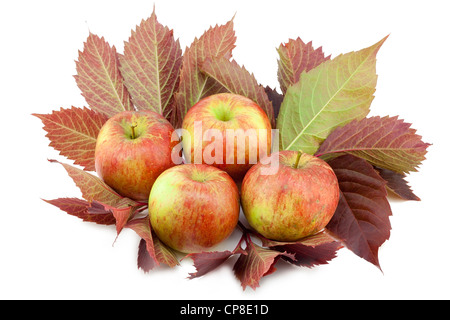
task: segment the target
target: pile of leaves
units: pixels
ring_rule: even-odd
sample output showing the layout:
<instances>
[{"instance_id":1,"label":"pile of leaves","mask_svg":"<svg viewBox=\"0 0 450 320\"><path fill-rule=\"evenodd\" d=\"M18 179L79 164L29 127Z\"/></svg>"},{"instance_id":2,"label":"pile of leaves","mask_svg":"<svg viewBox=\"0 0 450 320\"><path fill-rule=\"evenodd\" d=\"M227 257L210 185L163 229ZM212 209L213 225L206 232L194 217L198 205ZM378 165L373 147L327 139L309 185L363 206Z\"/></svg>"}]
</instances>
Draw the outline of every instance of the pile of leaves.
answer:
<instances>
[{"instance_id":1,"label":"pile of leaves","mask_svg":"<svg viewBox=\"0 0 450 320\"><path fill-rule=\"evenodd\" d=\"M90 33L76 62L76 82L89 107L62 108L49 114L33 114L42 120L51 147L73 162L73 166L53 159L49 161L62 165L81 191L82 199L70 197L45 201L72 215L87 221L105 225L115 225L118 235L124 227L134 230L141 238L138 250L138 267L148 272L163 263L171 267L179 265L180 253L173 251L157 238L150 226L147 203L124 198L95 175L94 158L97 134L108 118L124 110L153 110L164 116L178 129L188 109L201 99L212 94L227 92L243 95L255 101L267 114L274 128L279 129L281 150L301 150L325 159L333 169L338 179L341 195L336 213L324 231L295 242L277 242L265 238L239 222L242 237L232 251L195 253L187 255L193 260L196 272L190 274L190 278L203 276L234 255L238 256L232 269L244 288L249 286L255 289L262 277L276 271L275 265L281 260L298 266L309 267L327 263L335 257L338 250L345 247L379 268L378 249L390 236L391 227L389 218L392 214L388 198L388 191L405 200L418 200L404 178L410 171L415 171L424 159L428 146L410 125L397 117L367 117L373 99L377 81L376 68L376 56L387 37L370 47L331 58L299 38L281 44L278 48L278 77L281 93L271 88L260 85L252 74L231 58L236 41L233 20L210 28L183 51L169 28L159 23L154 10L152 15L133 30L122 55L103 38Z\"/></svg>"}]
</instances>

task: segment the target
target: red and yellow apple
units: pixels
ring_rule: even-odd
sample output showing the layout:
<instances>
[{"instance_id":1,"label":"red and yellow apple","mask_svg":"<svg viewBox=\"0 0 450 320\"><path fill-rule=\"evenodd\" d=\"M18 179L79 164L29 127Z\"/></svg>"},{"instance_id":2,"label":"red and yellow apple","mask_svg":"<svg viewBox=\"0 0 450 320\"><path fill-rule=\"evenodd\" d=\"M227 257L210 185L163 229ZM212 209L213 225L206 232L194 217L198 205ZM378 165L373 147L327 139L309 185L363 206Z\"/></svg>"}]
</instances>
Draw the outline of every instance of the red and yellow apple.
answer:
<instances>
[{"instance_id":1,"label":"red and yellow apple","mask_svg":"<svg viewBox=\"0 0 450 320\"><path fill-rule=\"evenodd\" d=\"M241 202L245 216L251 227L266 238L279 241L295 241L299 239L316 233L323 229L331 219L337 207L340 193L337 179L331 167L324 161L317 157L304 153L293 151L282 151L278 153L279 159L279 167L276 174L268 175L262 175L265 165L260 163L254 166L248 171L243 180L241 192ZM274 153L272 157L278 155Z\"/></svg>"},{"instance_id":2,"label":"red and yellow apple","mask_svg":"<svg viewBox=\"0 0 450 320\"><path fill-rule=\"evenodd\" d=\"M200 163L212 165L227 172L234 180L241 180L252 165L257 163L260 158L270 154L271 142L271 124L265 112L253 101L245 97L235 94L223 93L209 96L201 100L189 109L183 120L182 129L182 143L185 156L189 163Z\"/></svg>"},{"instance_id":3,"label":"red and yellow apple","mask_svg":"<svg viewBox=\"0 0 450 320\"><path fill-rule=\"evenodd\" d=\"M163 172L155 181L149 197L149 214L152 227L159 239L173 249L187 253L206 251L226 239L232 232L237 225L240 209L238 188L235 183L227 173L215 167L202 164L183 164L171 168Z\"/></svg>"},{"instance_id":4,"label":"red and yellow apple","mask_svg":"<svg viewBox=\"0 0 450 320\"><path fill-rule=\"evenodd\" d=\"M177 137L171 124L161 115L152 111L124 111L108 119L101 129L98 135L95 152L95 166L97 174L111 187L123 196L136 200L147 200L152 186L157 177L164 171L174 165L171 157L172 149L180 142L172 136Z\"/></svg>"}]
</instances>

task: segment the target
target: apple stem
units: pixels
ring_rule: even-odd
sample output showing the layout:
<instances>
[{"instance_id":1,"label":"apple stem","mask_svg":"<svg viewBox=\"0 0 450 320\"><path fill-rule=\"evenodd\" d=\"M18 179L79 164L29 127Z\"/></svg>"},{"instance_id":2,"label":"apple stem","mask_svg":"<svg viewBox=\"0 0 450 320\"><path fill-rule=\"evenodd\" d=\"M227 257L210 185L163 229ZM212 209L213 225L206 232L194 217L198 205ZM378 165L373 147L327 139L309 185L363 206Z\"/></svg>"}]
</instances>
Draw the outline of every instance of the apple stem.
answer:
<instances>
[{"instance_id":1,"label":"apple stem","mask_svg":"<svg viewBox=\"0 0 450 320\"><path fill-rule=\"evenodd\" d=\"M135 124L131 125L131 139L135 139L136 138L135 129L137 126L138 125Z\"/></svg>"},{"instance_id":2,"label":"apple stem","mask_svg":"<svg viewBox=\"0 0 450 320\"><path fill-rule=\"evenodd\" d=\"M298 168L299 161L303 152L302 151L298 151L298 152L294 168Z\"/></svg>"}]
</instances>

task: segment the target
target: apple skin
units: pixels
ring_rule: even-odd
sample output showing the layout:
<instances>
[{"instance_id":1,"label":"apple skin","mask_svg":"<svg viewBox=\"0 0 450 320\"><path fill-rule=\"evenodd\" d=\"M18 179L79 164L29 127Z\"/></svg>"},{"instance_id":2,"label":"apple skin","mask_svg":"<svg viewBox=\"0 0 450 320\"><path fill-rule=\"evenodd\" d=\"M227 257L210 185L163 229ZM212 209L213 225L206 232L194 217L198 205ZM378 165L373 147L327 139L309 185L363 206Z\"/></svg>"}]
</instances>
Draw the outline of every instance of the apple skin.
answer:
<instances>
[{"instance_id":1,"label":"apple skin","mask_svg":"<svg viewBox=\"0 0 450 320\"><path fill-rule=\"evenodd\" d=\"M183 120L182 128L188 132L191 138L190 149L190 156L185 154L187 160L191 163L196 163L195 146L201 146L201 156L201 163L205 164L209 164L227 172L232 178L238 181L242 179L251 166L259 161L261 153L259 149L260 137L256 138L258 142L256 146L251 146L248 142L248 136L246 139L245 154L241 152L238 155L237 138L226 140L226 129L243 129L241 130L255 129L257 133L259 128L266 130L263 138L267 140L267 154L270 154L271 146L271 124L265 112L253 101L243 96L229 93L222 93L209 96L201 100L189 109ZM212 141L203 141L204 132L209 129L215 129L222 133L223 141L223 158L222 163L215 162L213 163L205 161L204 154L205 149ZM196 121L201 121L202 125L202 136L194 134L194 126ZM186 143L186 139L182 139L184 151L190 148ZM233 158L227 158L227 150L233 150ZM251 155L257 155L257 159L252 161ZM266 156L265 152L262 156Z\"/></svg>"},{"instance_id":2,"label":"apple skin","mask_svg":"<svg viewBox=\"0 0 450 320\"><path fill-rule=\"evenodd\" d=\"M149 214L152 227L159 239L172 248L181 252L189 253L205 251L225 240L233 231L237 224L240 210L239 195L236 184L226 172L212 166L201 164L183 164L171 168L162 173L157 179L154 184L149 197Z\"/></svg>"},{"instance_id":3,"label":"apple skin","mask_svg":"<svg viewBox=\"0 0 450 320\"><path fill-rule=\"evenodd\" d=\"M97 174L111 187L121 195L139 201L147 201L152 186L157 177L165 170L175 165L171 157L172 150L180 141L171 141L174 128L163 116L153 111L143 110L141 111L124 111L108 119L101 129L98 135L95 152L95 166ZM135 139L132 138L132 128L135 124Z\"/></svg>"},{"instance_id":4,"label":"apple skin","mask_svg":"<svg viewBox=\"0 0 450 320\"><path fill-rule=\"evenodd\" d=\"M304 153L300 157L297 168L295 168L298 152L294 151L279 151L279 168L277 173L272 175L261 175L262 164L257 164L249 170L243 180L241 192L241 201L244 213L251 227L268 239L280 241L295 241L299 239L316 233L323 229L331 219L338 205L340 193L337 178L331 167L324 161L311 155Z\"/></svg>"}]
</instances>

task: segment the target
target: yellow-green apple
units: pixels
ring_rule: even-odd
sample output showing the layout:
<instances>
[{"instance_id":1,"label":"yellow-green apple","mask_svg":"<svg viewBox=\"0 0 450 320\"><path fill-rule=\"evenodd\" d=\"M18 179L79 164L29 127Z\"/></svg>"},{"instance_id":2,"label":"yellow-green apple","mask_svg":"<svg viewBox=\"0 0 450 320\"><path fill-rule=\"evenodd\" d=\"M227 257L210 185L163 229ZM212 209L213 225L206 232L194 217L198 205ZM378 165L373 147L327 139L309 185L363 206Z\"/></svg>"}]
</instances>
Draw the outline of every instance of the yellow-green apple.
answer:
<instances>
[{"instance_id":1,"label":"yellow-green apple","mask_svg":"<svg viewBox=\"0 0 450 320\"><path fill-rule=\"evenodd\" d=\"M227 172L234 180L241 180L252 165L257 163L260 158L270 154L271 142L271 124L265 112L253 101L240 95L225 93L208 96L201 100L189 109L183 120L182 129L182 143L185 157L189 163L200 163L212 165Z\"/></svg>"},{"instance_id":2,"label":"yellow-green apple","mask_svg":"<svg viewBox=\"0 0 450 320\"><path fill-rule=\"evenodd\" d=\"M152 186L157 177L164 171L174 165L171 157L172 149L177 145L178 141L173 139L174 129L170 123L161 115L152 111L124 111L108 119L101 129L98 135L95 152L95 166L97 174L111 187L123 196L136 200L142 200L147 201Z\"/></svg>"},{"instance_id":3,"label":"yellow-green apple","mask_svg":"<svg viewBox=\"0 0 450 320\"><path fill-rule=\"evenodd\" d=\"M162 173L157 179L154 184L149 197L149 214L152 227L159 239L172 248L182 252L188 253L206 251L218 244L229 236L237 225L240 209L238 188L235 183L227 173L215 167L202 164L183 164L171 168Z\"/></svg>"},{"instance_id":4,"label":"yellow-green apple","mask_svg":"<svg viewBox=\"0 0 450 320\"><path fill-rule=\"evenodd\" d=\"M324 161L317 157L304 153L293 151L282 151L278 152L279 160L279 167L276 174L268 175L261 174L265 165L259 163L249 170L243 180L241 192L241 200L244 213L251 227L267 238L280 241L293 241L316 233L323 229L331 219L337 207L340 193L337 178L331 167ZM271 156L277 156L276 152Z\"/></svg>"}]
</instances>

